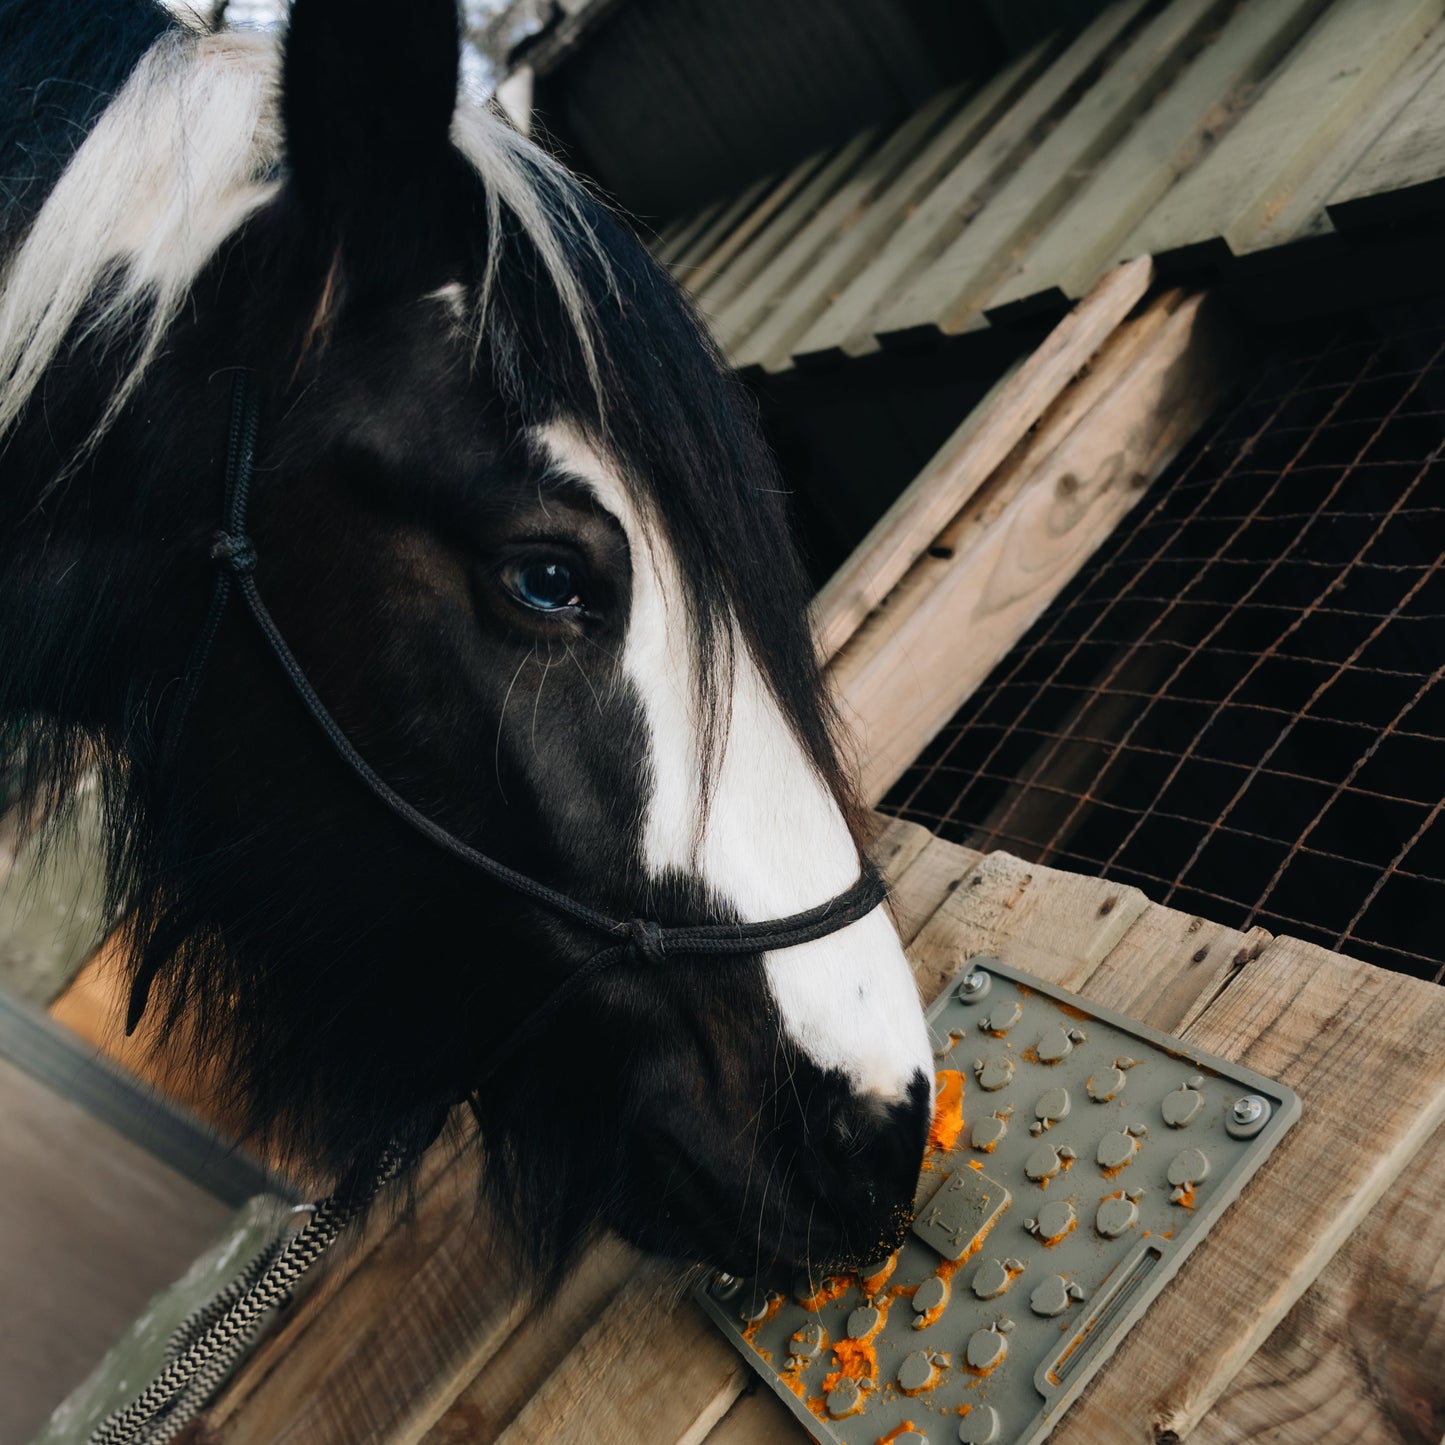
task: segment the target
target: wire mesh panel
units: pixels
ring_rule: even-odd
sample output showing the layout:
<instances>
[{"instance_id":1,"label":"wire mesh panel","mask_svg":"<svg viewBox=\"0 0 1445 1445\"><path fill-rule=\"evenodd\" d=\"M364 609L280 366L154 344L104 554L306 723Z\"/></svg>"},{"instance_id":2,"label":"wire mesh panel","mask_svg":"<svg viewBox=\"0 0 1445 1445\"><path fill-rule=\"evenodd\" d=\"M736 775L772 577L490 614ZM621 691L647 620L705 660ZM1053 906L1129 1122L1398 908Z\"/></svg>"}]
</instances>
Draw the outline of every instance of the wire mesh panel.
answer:
<instances>
[{"instance_id":1,"label":"wire mesh panel","mask_svg":"<svg viewBox=\"0 0 1445 1445\"><path fill-rule=\"evenodd\" d=\"M1214 421L895 786L882 807L977 848L1003 847L1029 859L1136 884L1157 901L1242 928L1261 924L1402 972L1445 982L1445 500L1445 307L1401 317L1362 317L1289 336L1237 401Z\"/></svg>"}]
</instances>

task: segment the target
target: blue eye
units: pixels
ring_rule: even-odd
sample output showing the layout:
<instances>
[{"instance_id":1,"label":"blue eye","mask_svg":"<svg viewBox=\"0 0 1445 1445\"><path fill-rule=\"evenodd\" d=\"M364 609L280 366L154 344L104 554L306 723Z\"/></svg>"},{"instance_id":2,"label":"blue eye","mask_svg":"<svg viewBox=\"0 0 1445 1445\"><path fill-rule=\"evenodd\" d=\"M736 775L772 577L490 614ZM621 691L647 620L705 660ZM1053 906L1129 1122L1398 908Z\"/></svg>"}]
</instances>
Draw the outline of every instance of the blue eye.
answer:
<instances>
[{"instance_id":1,"label":"blue eye","mask_svg":"<svg viewBox=\"0 0 1445 1445\"><path fill-rule=\"evenodd\" d=\"M509 569L504 580L516 598L528 607L541 612L557 612L580 607L582 602L574 569L564 561L554 560L542 562L532 562Z\"/></svg>"}]
</instances>

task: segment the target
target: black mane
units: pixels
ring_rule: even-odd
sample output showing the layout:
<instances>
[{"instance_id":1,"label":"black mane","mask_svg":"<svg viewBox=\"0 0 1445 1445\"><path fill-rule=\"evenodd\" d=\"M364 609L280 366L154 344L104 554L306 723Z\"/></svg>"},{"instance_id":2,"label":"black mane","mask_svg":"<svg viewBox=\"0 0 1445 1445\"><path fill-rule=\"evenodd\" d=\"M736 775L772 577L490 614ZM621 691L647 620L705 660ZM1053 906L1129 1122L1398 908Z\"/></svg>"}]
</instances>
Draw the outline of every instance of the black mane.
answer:
<instances>
[{"instance_id":1,"label":"black mane","mask_svg":"<svg viewBox=\"0 0 1445 1445\"><path fill-rule=\"evenodd\" d=\"M96 121L144 53L174 22L154 0L123 0L102 6L37 4L32 0L0 0L0 249L30 221Z\"/></svg>"}]
</instances>

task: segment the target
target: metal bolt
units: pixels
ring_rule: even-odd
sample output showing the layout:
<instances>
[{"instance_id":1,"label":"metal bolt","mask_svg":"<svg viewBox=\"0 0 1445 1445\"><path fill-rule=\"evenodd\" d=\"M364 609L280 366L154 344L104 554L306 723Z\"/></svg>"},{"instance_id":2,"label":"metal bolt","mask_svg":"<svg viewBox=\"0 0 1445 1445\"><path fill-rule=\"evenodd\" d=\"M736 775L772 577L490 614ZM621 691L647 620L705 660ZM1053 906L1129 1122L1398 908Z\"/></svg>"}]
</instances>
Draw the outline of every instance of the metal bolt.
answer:
<instances>
[{"instance_id":1,"label":"metal bolt","mask_svg":"<svg viewBox=\"0 0 1445 1445\"><path fill-rule=\"evenodd\" d=\"M990 975L982 969L972 968L960 979L955 992L961 1002L976 1002L988 993L991 983Z\"/></svg>"},{"instance_id":2,"label":"metal bolt","mask_svg":"<svg viewBox=\"0 0 1445 1445\"><path fill-rule=\"evenodd\" d=\"M1252 1138L1263 1130L1271 1117L1272 1109L1268 1100L1261 1096L1253 1094L1245 1094L1235 1100L1225 1120L1226 1132L1236 1139Z\"/></svg>"},{"instance_id":3,"label":"metal bolt","mask_svg":"<svg viewBox=\"0 0 1445 1445\"><path fill-rule=\"evenodd\" d=\"M1257 1121L1265 1111L1266 1102L1257 1095L1244 1095L1235 1101L1232 1112L1235 1123L1248 1124Z\"/></svg>"},{"instance_id":4,"label":"metal bolt","mask_svg":"<svg viewBox=\"0 0 1445 1445\"><path fill-rule=\"evenodd\" d=\"M742 1279L720 1271L714 1277L709 1287L709 1292L713 1298L722 1301L729 1300L739 1293L743 1284Z\"/></svg>"}]
</instances>

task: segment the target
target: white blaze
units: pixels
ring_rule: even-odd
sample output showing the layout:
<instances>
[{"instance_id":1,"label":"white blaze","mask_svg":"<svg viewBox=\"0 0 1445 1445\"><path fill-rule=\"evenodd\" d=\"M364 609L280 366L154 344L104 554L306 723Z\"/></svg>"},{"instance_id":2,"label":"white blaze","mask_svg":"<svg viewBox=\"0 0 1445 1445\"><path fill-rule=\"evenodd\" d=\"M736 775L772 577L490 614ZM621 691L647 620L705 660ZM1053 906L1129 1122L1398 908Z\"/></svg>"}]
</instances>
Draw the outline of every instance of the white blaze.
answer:
<instances>
[{"instance_id":1,"label":"white blaze","mask_svg":"<svg viewBox=\"0 0 1445 1445\"><path fill-rule=\"evenodd\" d=\"M858 877L858 855L841 811L805 755L746 646L738 640L726 738L704 826L699 827L702 766L693 645L675 559L656 529L644 529L635 503L613 468L571 428L555 424L540 437L557 466L591 486L628 535L633 573L632 603L623 665L641 700L650 735L652 788L643 837L643 863L656 875L673 870L697 875L746 921L769 921L809 909L845 891ZM931 1081L932 1060L916 988L892 923L881 907L863 919L823 939L765 955L766 976L788 1034L817 1065L842 1070L856 1089L892 1100L901 1099L915 1071Z\"/></svg>"}]
</instances>

